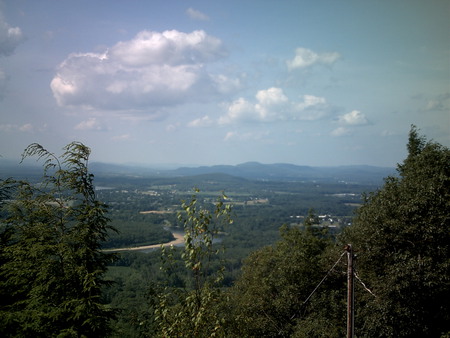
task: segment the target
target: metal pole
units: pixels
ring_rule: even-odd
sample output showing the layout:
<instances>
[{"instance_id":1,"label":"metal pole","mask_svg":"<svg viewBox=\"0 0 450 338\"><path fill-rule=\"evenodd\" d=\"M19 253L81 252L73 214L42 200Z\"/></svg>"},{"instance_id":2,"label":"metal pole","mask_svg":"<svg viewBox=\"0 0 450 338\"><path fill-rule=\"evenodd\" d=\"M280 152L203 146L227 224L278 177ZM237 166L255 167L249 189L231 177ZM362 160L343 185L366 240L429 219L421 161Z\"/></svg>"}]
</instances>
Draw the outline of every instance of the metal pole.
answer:
<instances>
[{"instance_id":1,"label":"metal pole","mask_svg":"<svg viewBox=\"0 0 450 338\"><path fill-rule=\"evenodd\" d=\"M353 252L351 244L347 244L345 248L347 252L348 259L347 280L348 284L347 301L347 338L354 338L354 280L353 261L354 255L353 257Z\"/></svg>"}]
</instances>

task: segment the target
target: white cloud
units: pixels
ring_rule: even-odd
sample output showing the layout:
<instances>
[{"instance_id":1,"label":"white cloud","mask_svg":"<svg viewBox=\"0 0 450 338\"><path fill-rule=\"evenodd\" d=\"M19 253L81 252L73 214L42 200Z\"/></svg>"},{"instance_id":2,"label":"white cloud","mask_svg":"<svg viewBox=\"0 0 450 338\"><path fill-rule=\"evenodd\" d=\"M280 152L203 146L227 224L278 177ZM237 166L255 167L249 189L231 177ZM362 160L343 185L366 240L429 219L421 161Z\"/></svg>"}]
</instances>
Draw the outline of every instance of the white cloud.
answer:
<instances>
[{"instance_id":1,"label":"white cloud","mask_svg":"<svg viewBox=\"0 0 450 338\"><path fill-rule=\"evenodd\" d=\"M166 126L165 130L168 132L174 132L178 130L180 126L179 122L174 124L170 124Z\"/></svg>"},{"instance_id":2,"label":"white cloud","mask_svg":"<svg viewBox=\"0 0 450 338\"><path fill-rule=\"evenodd\" d=\"M381 132L381 136L386 137L393 136L397 134L390 130L384 130Z\"/></svg>"},{"instance_id":3,"label":"white cloud","mask_svg":"<svg viewBox=\"0 0 450 338\"><path fill-rule=\"evenodd\" d=\"M24 39L21 29L18 27L12 27L5 21L1 12L0 13L0 56L8 56L14 53L16 48ZM3 96L7 85L8 77L2 69L0 69L0 100Z\"/></svg>"},{"instance_id":4,"label":"white cloud","mask_svg":"<svg viewBox=\"0 0 450 338\"><path fill-rule=\"evenodd\" d=\"M225 141L229 141L236 137L238 134L238 133L234 131L230 131L228 132L227 132L224 138Z\"/></svg>"},{"instance_id":5,"label":"white cloud","mask_svg":"<svg viewBox=\"0 0 450 338\"><path fill-rule=\"evenodd\" d=\"M299 103L298 107L302 109L305 109L319 105L321 105L326 104L326 100L322 97L319 97L311 95L305 95L303 96L304 100L302 103Z\"/></svg>"},{"instance_id":6,"label":"white cloud","mask_svg":"<svg viewBox=\"0 0 450 338\"><path fill-rule=\"evenodd\" d=\"M284 103L288 101L288 99L284 94L281 88L280 88L273 87L266 90L261 90L257 92L256 97L259 103L260 104L265 106L276 105Z\"/></svg>"},{"instance_id":7,"label":"white cloud","mask_svg":"<svg viewBox=\"0 0 450 338\"><path fill-rule=\"evenodd\" d=\"M153 64L157 65L166 64L173 66L189 64L196 64L204 62L213 61L224 56L224 50L221 41L214 37L207 35L204 31L200 30L189 33L180 32L176 30L171 30L162 32L144 31L139 32L134 39L128 41L120 42L111 48L110 53L112 59L120 62L120 64L135 67L147 66Z\"/></svg>"},{"instance_id":8,"label":"white cloud","mask_svg":"<svg viewBox=\"0 0 450 338\"><path fill-rule=\"evenodd\" d=\"M245 121L271 122L273 121L318 120L329 114L329 106L324 98L311 95L303 95L303 101L297 102L290 101L288 97L283 92L281 88L272 87L266 90L261 90L256 93L256 102L251 102L243 98L237 99L226 107L226 114L219 118L219 124L228 124L236 122Z\"/></svg>"},{"instance_id":9,"label":"white cloud","mask_svg":"<svg viewBox=\"0 0 450 338\"><path fill-rule=\"evenodd\" d=\"M122 134L117 136L116 136L112 138L113 141L117 141L121 142L122 141L126 141L132 139L131 135L129 134Z\"/></svg>"},{"instance_id":10,"label":"white cloud","mask_svg":"<svg viewBox=\"0 0 450 338\"><path fill-rule=\"evenodd\" d=\"M317 53L309 49L300 47L296 49L294 58L286 62L289 70L300 68L305 68L310 67L316 64L330 65L336 62L340 58L340 54L336 52L322 53Z\"/></svg>"},{"instance_id":11,"label":"white cloud","mask_svg":"<svg viewBox=\"0 0 450 338\"><path fill-rule=\"evenodd\" d=\"M426 105L425 110L429 111L436 110L444 110L444 106L442 102L437 100L429 100Z\"/></svg>"},{"instance_id":12,"label":"white cloud","mask_svg":"<svg viewBox=\"0 0 450 338\"><path fill-rule=\"evenodd\" d=\"M51 83L51 88L58 105L66 106L91 107L108 110L128 110L149 107L174 105L189 100L203 99L235 89L239 82L220 74L209 73L206 65L227 55L220 40L207 34L201 30L188 33L173 30L161 32L141 31L132 40L119 42L104 53L93 53L71 54L60 66Z\"/></svg>"},{"instance_id":13,"label":"white cloud","mask_svg":"<svg viewBox=\"0 0 450 338\"><path fill-rule=\"evenodd\" d=\"M0 99L1 99L5 91L8 80L8 77L2 69L0 67Z\"/></svg>"},{"instance_id":14,"label":"white cloud","mask_svg":"<svg viewBox=\"0 0 450 338\"><path fill-rule=\"evenodd\" d=\"M258 115L258 119L262 121L272 121L278 119L284 119L284 114L286 110L286 104L288 103L288 99L280 88L273 87L266 90L261 90L257 92L256 96L257 102L255 105L255 110Z\"/></svg>"},{"instance_id":15,"label":"white cloud","mask_svg":"<svg viewBox=\"0 0 450 338\"><path fill-rule=\"evenodd\" d=\"M15 126L11 124L0 124L0 131L7 132L9 132L13 130Z\"/></svg>"},{"instance_id":16,"label":"white cloud","mask_svg":"<svg viewBox=\"0 0 450 338\"><path fill-rule=\"evenodd\" d=\"M346 136L351 134L350 130L347 128L343 127L339 127L335 129L331 132L331 134L332 136L337 137Z\"/></svg>"},{"instance_id":17,"label":"white cloud","mask_svg":"<svg viewBox=\"0 0 450 338\"><path fill-rule=\"evenodd\" d=\"M186 11L186 13L189 17L190 18L194 20L204 21L208 21L210 20L208 16L205 14L199 11L192 8L188 8Z\"/></svg>"},{"instance_id":18,"label":"white cloud","mask_svg":"<svg viewBox=\"0 0 450 338\"><path fill-rule=\"evenodd\" d=\"M213 120L208 117L210 116L205 115L204 117L196 119L188 123L188 127L205 127L209 126L213 124Z\"/></svg>"},{"instance_id":19,"label":"white cloud","mask_svg":"<svg viewBox=\"0 0 450 338\"><path fill-rule=\"evenodd\" d=\"M271 142L271 140L267 138L271 135L268 131L262 131L250 132L240 133L236 131L228 131L224 137L224 141L260 141L262 140L267 142Z\"/></svg>"},{"instance_id":20,"label":"white cloud","mask_svg":"<svg viewBox=\"0 0 450 338\"><path fill-rule=\"evenodd\" d=\"M343 115L339 116L338 121L340 124L345 125L350 125L354 126L359 125L364 125L368 124L368 121L364 114L357 110L353 111Z\"/></svg>"},{"instance_id":21,"label":"white cloud","mask_svg":"<svg viewBox=\"0 0 450 338\"><path fill-rule=\"evenodd\" d=\"M25 124L19 127L19 130L23 132L32 132L34 129L33 125L29 123L28 123L26 124Z\"/></svg>"},{"instance_id":22,"label":"white cloud","mask_svg":"<svg viewBox=\"0 0 450 338\"><path fill-rule=\"evenodd\" d=\"M425 108L426 111L444 111L449 110L448 106L448 102L450 98L450 93L445 93L443 94L437 95L434 99L428 100L427 104Z\"/></svg>"},{"instance_id":23,"label":"white cloud","mask_svg":"<svg viewBox=\"0 0 450 338\"><path fill-rule=\"evenodd\" d=\"M101 131L106 129L106 128L102 126L96 118L93 117L81 122L73 128L76 130L88 130Z\"/></svg>"},{"instance_id":24,"label":"white cloud","mask_svg":"<svg viewBox=\"0 0 450 338\"><path fill-rule=\"evenodd\" d=\"M255 109L254 105L243 98L239 98L228 105L226 115L219 117L219 124L226 124L234 122L234 121L251 120L255 119Z\"/></svg>"},{"instance_id":25,"label":"white cloud","mask_svg":"<svg viewBox=\"0 0 450 338\"><path fill-rule=\"evenodd\" d=\"M327 103L325 98L312 95L303 95L303 102L295 103L294 111L296 112L296 119L299 120L312 121L321 119L325 117L329 114L329 107Z\"/></svg>"},{"instance_id":26,"label":"white cloud","mask_svg":"<svg viewBox=\"0 0 450 338\"><path fill-rule=\"evenodd\" d=\"M340 126L335 129L331 132L331 135L337 137L351 135L353 130L349 127L354 127L361 126L369 124L369 122L363 113L357 110L354 110L350 112L339 116L337 121Z\"/></svg>"},{"instance_id":27,"label":"white cloud","mask_svg":"<svg viewBox=\"0 0 450 338\"><path fill-rule=\"evenodd\" d=\"M210 77L213 82L213 84L216 89L219 93L225 94L233 91L241 87L241 84L240 79L236 78L230 78L222 74L211 74Z\"/></svg>"},{"instance_id":28,"label":"white cloud","mask_svg":"<svg viewBox=\"0 0 450 338\"><path fill-rule=\"evenodd\" d=\"M12 124L0 124L0 131L7 132L18 132L16 131L23 132L33 132L35 131L35 127L30 123L27 123L22 125ZM43 128L39 128L38 130L41 131L45 130L45 124Z\"/></svg>"},{"instance_id":29,"label":"white cloud","mask_svg":"<svg viewBox=\"0 0 450 338\"><path fill-rule=\"evenodd\" d=\"M2 14L0 12L0 56L7 56L12 54L17 46L25 39L20 28L18 27L11 27L4 19Z\"/></svg>"}]
</instances>

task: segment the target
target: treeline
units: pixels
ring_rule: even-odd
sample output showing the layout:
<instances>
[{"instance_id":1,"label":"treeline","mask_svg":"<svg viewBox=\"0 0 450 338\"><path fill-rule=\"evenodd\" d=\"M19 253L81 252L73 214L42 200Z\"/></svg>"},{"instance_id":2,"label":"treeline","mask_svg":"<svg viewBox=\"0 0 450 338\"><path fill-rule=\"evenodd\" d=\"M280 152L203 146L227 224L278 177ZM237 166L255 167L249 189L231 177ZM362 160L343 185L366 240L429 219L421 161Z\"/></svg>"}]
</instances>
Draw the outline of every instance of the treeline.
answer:
<instances>
[{"instance_id":1,"label":"treeline","mask_svg":"<svg viewBox=\"0 0 450 338\"><path fill-rule=\"evenodd\" d=\"M414 125L409 133L408 156L398 167L398 176L387 178L381 188L366 195L351 225L338 235L316 226L317 218L311 209L300 226L270 227L263 219L271 213L276 221L277 205L254 208L237 205L238 212L248 212L252 221L234 224L232 206L224 195L213 204L206 203L197 191L182 204L178 219L172 221L185 230L185 247L156 251L148 254L128 253L113 261L101 251L108 225L105 206L92 197L92 177L86 173L87 149L78 144L71 145L63 156L64 165L60 166L54 155L34 146L25 154L41 156L56 167L56 172L48 172L46 185L40 188L11 180L4 180L1 191L4 208L2 213L0 291L0 335L5 336L38 336L185 337L343 337L346 331L346 244L351 243L356 254L355 335L363 337L450 337L450 331L450 227L450 150L419 135ZM236 225L254 233L261 231L277 241L257 249L249 242L243 263L232 246L249 240L239 232L223 237L219 244L214 240ZM222 244L230 247L224 254ZM109 285L105 279L116 281Z\"/></svg>"}]
</instances>

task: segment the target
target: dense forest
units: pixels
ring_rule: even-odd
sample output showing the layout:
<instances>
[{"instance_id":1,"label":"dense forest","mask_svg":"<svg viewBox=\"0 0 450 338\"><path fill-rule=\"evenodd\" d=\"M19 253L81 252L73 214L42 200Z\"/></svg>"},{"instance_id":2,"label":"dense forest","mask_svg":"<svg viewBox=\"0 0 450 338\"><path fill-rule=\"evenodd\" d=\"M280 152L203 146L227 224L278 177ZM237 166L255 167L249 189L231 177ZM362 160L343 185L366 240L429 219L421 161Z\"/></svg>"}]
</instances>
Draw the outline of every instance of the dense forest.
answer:
<instances>
[{"instance_id":1,"label":"dense forest","mask_svg":"<svg viewBox=\"0 0 450 338\"><path fill-rule=\"evenodd\" d=\"M450 251L450 149L427 139L412 126L407 144L408 156L397 168L397 174L388 177L380 184L367 183L260 180L210 173L187 177L148 177L105 175L93 176L88 167L90 149L80 143L70 143L59 157L37 144L30 145L23 154L24 158L37 158L43 162L43 175L2 179L0 189L0 335L5 337L341 337L347 334L347 244L351 244L355 255L355 337L450 337ZM158 246L174 240L174 234L184 234L184 245ZM147 249L120 251L150 245L157 245Z\"/></svg>"}]
</instances>

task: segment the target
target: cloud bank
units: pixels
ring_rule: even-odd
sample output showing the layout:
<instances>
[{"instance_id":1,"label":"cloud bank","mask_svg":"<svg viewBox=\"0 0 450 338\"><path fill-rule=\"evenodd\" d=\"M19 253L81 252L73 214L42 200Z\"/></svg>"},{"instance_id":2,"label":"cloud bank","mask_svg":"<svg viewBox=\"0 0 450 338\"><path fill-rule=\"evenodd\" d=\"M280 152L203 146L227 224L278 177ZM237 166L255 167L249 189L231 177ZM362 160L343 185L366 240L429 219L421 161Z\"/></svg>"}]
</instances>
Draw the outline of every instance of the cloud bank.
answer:
<instances>
[{"instance_id":1,"label":"cloud bank","mask_svg":"<svg viewBox=\"0 0 450 338\"><path fill-rule=\"evenodd\" d=\"M207 65L221 59L226 56L225 48L220 40L200 30L188 33L173 30L164 32L142 31L131 40L119 42L103 53L87 53L71 54L61 64L51 83L51 88L59 106L75 106L111 110L122 110L174 105L190 100L201 100L233 90L239 85L239 81L220 74L215 74L209 71Z\"/></svg>"}]
</instances>

